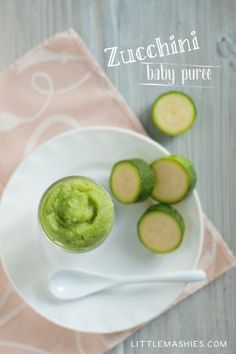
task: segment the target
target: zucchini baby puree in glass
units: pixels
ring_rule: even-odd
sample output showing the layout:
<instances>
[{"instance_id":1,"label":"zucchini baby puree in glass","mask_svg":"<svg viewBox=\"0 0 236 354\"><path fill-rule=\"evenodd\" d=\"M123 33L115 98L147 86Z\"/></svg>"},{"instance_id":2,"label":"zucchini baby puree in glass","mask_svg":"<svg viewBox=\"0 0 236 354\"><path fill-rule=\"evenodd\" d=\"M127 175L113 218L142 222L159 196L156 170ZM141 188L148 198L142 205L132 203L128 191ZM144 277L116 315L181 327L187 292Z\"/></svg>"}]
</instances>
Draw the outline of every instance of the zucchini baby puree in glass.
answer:
<instances>
[{"instance_id":1,"label":"zucchini baby puree in glass","mask_svg":"<svg viewBox=\"0 0 236 354\"><path fill-rule=\"evenodd\" d=\"M81 176L74 176L61 179L57 181L48 188L42 197L39 206L39 222L44 233L50 241L64 249L73 252L85 252L93 249L102 243L111 231L113 223L114 213L114 207L108 192L101 186L93 180L89 178Z\"/></svg>"}]
</instances>

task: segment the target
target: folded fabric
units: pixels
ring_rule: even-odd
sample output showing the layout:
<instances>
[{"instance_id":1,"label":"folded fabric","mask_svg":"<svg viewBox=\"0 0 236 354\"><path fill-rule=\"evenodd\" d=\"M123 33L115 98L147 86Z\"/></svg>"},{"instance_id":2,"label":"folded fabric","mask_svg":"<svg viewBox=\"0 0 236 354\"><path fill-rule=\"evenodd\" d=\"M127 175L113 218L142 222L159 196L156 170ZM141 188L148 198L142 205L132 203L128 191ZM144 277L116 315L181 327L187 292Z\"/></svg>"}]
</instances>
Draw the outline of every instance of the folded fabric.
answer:
<instances>
[{"instance_id":1,"label":"folded fabric","mask_svg":"<svg viewBox=\"0 0 236 354\"><path fill-rule=\"evenodd\" d=\"M118 92L92 57L78 35L71 29L70 31L56 35L22 57L0 74L0 194L12 173L21 160L27 156L35 147L55 135L78 126L107 125L124 127L146 135L146 132ZM133 333L136 329L107 335L74 332L55 325L37 314L21 300L12 287L6 277L1 267L0 269L0 352L13 354L30 351L39 353L88 354L97 354L105 352ZM175 304L204 286L224 272L236 265L235 259L220 235L205 216L204 244L198 267L205 270L207 274L207 280L194 284L188 284Z\"/></svg>"}]
</instances>

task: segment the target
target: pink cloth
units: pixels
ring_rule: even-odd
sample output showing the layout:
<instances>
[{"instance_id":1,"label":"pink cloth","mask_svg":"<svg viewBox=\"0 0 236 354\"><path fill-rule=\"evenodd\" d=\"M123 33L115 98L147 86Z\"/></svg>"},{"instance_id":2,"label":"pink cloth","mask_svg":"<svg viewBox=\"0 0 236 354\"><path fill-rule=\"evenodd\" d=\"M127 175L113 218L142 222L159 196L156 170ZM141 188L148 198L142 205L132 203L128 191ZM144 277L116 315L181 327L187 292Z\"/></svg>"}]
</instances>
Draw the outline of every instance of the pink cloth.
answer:
<instances>
[{"instance_id":1,"label":"pink cloth","mask_svg":"<svg viewBox=\"0 0 236 354\"><path fill-rule=\"evenodd\" d=\"M144 129L120 95L91 56L82 41L73 30L56 35L25 55L0 74L0 192L17 165L22 159L38 145L55 135L78 126L99 125L109 125L123 127L145 134ZM19 354L28 352L66 354L97 354L105 352L133 333L136 329L107 335L74 332L54 325L38 315L25 304L14 291L1 268L0 270L0 353L9 354ZM204 286L224 272L235 266L235 259L219 234L206 217L205 226L204 244L198 268L206 270L207 276L207 281L188 285L184 290L177 303Z\"/></svg>"}]
</instances>

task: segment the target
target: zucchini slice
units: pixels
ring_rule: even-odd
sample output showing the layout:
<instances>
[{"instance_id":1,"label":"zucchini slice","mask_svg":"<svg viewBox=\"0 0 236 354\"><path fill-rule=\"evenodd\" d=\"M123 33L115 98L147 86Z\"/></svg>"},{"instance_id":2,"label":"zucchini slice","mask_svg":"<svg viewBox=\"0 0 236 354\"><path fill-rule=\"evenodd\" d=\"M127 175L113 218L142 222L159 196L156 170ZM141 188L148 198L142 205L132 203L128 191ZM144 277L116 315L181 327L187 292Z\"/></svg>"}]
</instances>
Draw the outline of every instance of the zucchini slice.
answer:
<instances>
[{"instance_id":1,"label":"zucchini slice","mask_svg":"<svg viewBox=\"0 0 236 354\"><path fill-rule=\"evenodd\" d=\"M154 252L159 253L167 253L177 249L180 245L183 239L185 228L184 220L179 212L174 208L170 206L163 204L158 204L150 207L143 215L140 219L138 223L138 235L140 240L146 248Z\"/></svg>"},{"instance_id":2,"label":"zucchini slice","mask_svg":"<svg viewBox=\"0 0 236 354\"><path fill-rule=\"evenodd\" d=\"M197 179L195 170L193 165L191 161L182 156L176 155L171 155L160 159L153 162L151 166L155 174L156 178L156 182L151 195L154 200L164 203L169 204L177 203L189 195L193 190L196 184Z\"/></svg>"},{"instance_id":3,"label":"zucchini slice","mask_svg":"<svg viewBox=\"0 0 236 354\"><path fill-rule=\"evenodd\" d=\"M155 183L155 176L154 172L150 166L144 161L140 159L132 159L128 160L123 160L118 162L113 166L110 178L110 188L113 195L120 203L128 204L142 201L148 198L150 195Z\"/></svg>"},{"instance_id":4,"label":"zucchini slice","mask_svg":"<svg viewBox=\"0 0 236 354\"><path fill-rule=\"evenodd\" d=\"M176 91L170 91L159 96L155 101L152 106L152 110L151 117L154 124L161 132L167 135L174 136L180 135L190 129L194 123L196 118L197 112L195 104L191 97L186 94L182 92Z\"/></svg>"}]
</instances>

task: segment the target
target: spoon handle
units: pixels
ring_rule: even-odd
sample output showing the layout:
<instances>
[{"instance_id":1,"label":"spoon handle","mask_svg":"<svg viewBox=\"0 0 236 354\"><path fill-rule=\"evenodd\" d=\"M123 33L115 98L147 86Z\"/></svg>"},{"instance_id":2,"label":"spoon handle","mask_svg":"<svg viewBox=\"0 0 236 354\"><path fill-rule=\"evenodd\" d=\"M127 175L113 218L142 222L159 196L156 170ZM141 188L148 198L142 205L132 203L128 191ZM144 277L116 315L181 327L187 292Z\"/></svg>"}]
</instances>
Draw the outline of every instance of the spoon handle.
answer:
<instances>
[{"instance_id":1,"label":"spoon handle","mask_svg":"<svg viewBox=\"0 0 236 354\"><path fill-rule=\"evenodd\" d=\"M119 284L135 283L139 283L162 282L194 282L203 280L207 277L206 276L205 272L201 270L193 270L189 271L184 271L178 272L168 273L158 276L144 276L129 278L120 281Z\"/></svg>"}]
</instances>

